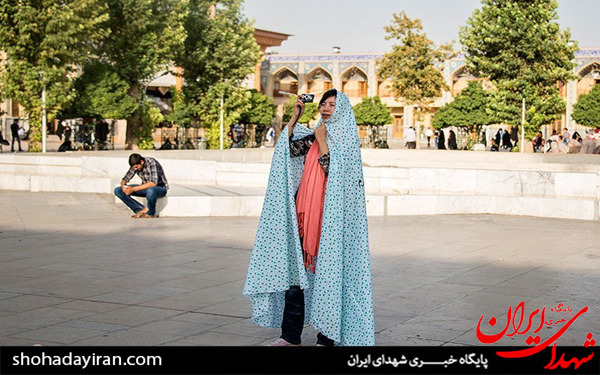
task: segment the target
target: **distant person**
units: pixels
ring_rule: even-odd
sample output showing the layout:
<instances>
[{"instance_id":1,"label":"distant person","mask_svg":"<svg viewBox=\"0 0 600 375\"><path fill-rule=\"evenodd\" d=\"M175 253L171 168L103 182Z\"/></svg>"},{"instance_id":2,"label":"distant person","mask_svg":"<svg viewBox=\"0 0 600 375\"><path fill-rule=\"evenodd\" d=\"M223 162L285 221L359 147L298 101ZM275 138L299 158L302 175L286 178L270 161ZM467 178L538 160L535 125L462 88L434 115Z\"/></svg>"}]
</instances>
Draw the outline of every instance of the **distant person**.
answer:
<instances>
[{"instance_id":1,"label":"distant person","mask_svg":"<svg viewBox=\"0 0 600 375\"><path fill-rule=\"evenodd\" d=\"M533 140L534 152L543 152L543 149L545 142L544 138L543 140L543 135L541 131L540 131Z\"/></svg>"},{"instance_id":2,"label":"distant person","mask_svg":"<svg viewBox=\"0 0 600 375\"><path fill-rule=\"evenodd\" d=\"M413 127L409 127L404 134L406 146L410 149L415 149L416 147L416 139L417 141L416 133Z\"/></svg>"},{"instance_id":3,"label":"distant person","mask_svg":"<svg viewBox=\"0 0 600 375\"><path fill-rule=\"evenodd\" d=\"M572 136L571 139L572 140L576 141L580 143L582 142L582 138L580 134L576 131L575 131Z\"/></svg>"},{"instance_id":4,"label":"distant person","mask_svg":"<svg viewBox=\"0 0 600 375\"><path fill-rule=\"evenodd\" d=\"M515 126L514 125L511 129L510 135L510 139L512 143L513 148L514 147L518 144L519 140L519 136L517 127Z\"/></svg>"},{"instance_id":5,"label":"distant person","mask_svg":"<svg viewBox=\"0 0 600 375\"><path fill-rule=\"evenodd\" d=\"M2 150L2 146L8 146L10 143L4 138L1 129L0 131L0 153Z\"/></svg>"},{"instance_id":6,"label":"distant person","mask_svg":"<svg viewBox=\"0 0 600 375\"><path fill-rule=\"evenodd\" d=\"M451 129L449 133L448 144L448 149L453 150L457 150L457 141L455 132L452 130Z\"/></svg>"},{"instance_id":7,"label":"distant person","mask_svg":"<svg viewBox=\"0 0 600 375\"><path fill-rule=\"evenodd\" d=\"M438 137L437 145L438 149L443 150L441 149L445 150L446 149L445 142L445 135L443 130L441 129L440 129Z\"/></svg>"},{"instance_id":8,"label":"distant person","mask_svg":"<svg viewBox=\"0 0 600 375\"><path fill-rule=\"evenodd\" d=\"M59 152L73 151L73 147L71 141L71 135L72 131L70 126L67 122L66 125L62 127L61 131L61 135L65 137L64 138L63 143L59 146L58 151Z\"/></svg>"},{"instance_id":9,"label":"distant person","mask_svg":"<svg viewBox=\"0 0 600 375\"><path fill-rule=\"evenodd\" d=\"M175 149L175 145L170 141L170 138L166 138L165 142L163 143L159 149L160 150L170 150Z\"/></svg>"},{"instance_id":10,"label":"distant person","mask_svg":"<svg viewBox=\"0 0 600 375\"><path fill-rule=\"evenodd\" d=\"M273 127L270 127L266 134L266 139L267 145L270 147L274 147L275 131Z\"/></svg>"},{"instance_id":11,"label":"distant person","mask_svg":"<svg viewBox=\"0 0 600 375\"><path fill-rule=\"evenodd\" d=\"M16 140L18 144L18 150L19 152L23 152L21 145L21 141L19 131L23 129L22 128L18 123L18 119L14 119L13 123L11 125L11 133L12 139L11 148L11 152L15 152L14 148L14 144Z\"/></svg>"},{"instance_id":12,"label":"distant person","mask_svg":"<svg viewBox=\"0 0 600 375\"><path fill-rule=\"evenodd\" d=\"M513 147L513 145L511 141L511 137L509 132L508 131L504 131L502 135L502 148L505 150L511 150Z\"/></svg>"},{"instance_id":13,"label":"distant person","mask_svg":"<svg viewBox=\"0 0 600 375\"><path fill-rule=\"evenodd\" d=\"M65 142L66 141L70 141L72 133L72 129L69 123L66 123L65 128L64 126L64 131L63 133Z\"/></svg>"},{"instance_id":14,"label":"distant person","mask_svg":"<svg viewBox=\"0 0 600 375\"><path fill-rule=\"evenodd\" d=\"M580 150L581 155L582 154L593 154L594 150L596 146L596 142L594 130L590 129L588 129L586 138L582 140L582 146Z\"/></svg>"},{"instance_id":15,"label":"distant person","mask_svg":"<svg viewBox=\"0 0 600 375\"><path fill-rule=\"evenodd\" d=\"M498 152L499 150L499 145L496 140L496 138L492 138L491 141L491 146L490 151L494 152Z\"/></svg>"},{"instance_id":16,"label":"distant person","mask_svg":"<svg viewBox=\"0 0 600 375\"><path fill-rule=\"evenodd\" d=\"M231 148L242 148L244 145L244 127L242 124L236 123L231 129L232 143Z\"/></svg>"},{"instance_id":17,"label":"distant person","mask_svg":"<svg viewBox=\"0 0 600 375\"><path fill-rule=\"evenodd\" d=\"M426 132L425 133L427 140L427 147L430 148L431 146L430 142L432 137L434 134L431 128L427 128Z\"/></svg>"},{"instance_id":18,"label":"distant person","mask_svg":"<svg viewBox=\"0 0 600 375\"><path fill-rule=\"evenodd\" d=\"M502 139L502 129L498 129L494 137L494 142L500 147Z\"/></svg>"},{"instance_id":19,"label":"distant person","mask_svg":"<svg viewBox=\"0 0 600 375\"><path fill-rule=\"evenodd\" d=\"M129 160L130 168L122 180L120 187L115 188L114 194L124 202L134 213L133 218L152 218L157 217L156 212L156 203L159 198L166 196L168 188L168 183L162 167L159 162L152 158L148 157L144 158L139 154L135 153L130 155ZM142 179L142 185L127 185L129 181L133 178L136 173ZM146 197L148 207L146 207L130 196Z\"/></svg>"},{"instance_id":20,"label":"distant person","mask_svg":"<svg viewBox=\"0 0 600 375\"><path fill-rule=\"evenodd\" d=\"M562 135L563 141L566 144L568 144L571 139L571 135L566 127L565 129L564 127Z\"/></svg>"},{"instance_id":21,"label":"distant person","mask_svg":"<svg viewBox=\"0 0 600 375\"><path fill-rule=\"evenodd\" d=\"M59 138L61 141L63 136L65 127L64 125L64 121L59 121L58 125L57 126L56 134Z\"/></svg>"}]
</instances>

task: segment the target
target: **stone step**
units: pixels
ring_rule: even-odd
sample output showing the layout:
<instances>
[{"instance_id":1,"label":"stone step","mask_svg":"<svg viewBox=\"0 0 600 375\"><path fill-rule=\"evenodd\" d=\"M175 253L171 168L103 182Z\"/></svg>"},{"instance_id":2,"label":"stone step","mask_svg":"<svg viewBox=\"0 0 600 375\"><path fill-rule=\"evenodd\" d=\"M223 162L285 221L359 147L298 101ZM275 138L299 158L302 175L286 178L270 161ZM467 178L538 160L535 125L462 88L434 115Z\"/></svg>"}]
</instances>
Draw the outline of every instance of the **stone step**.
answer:
<instances>
[{"instance_id":1,"label":"stone step","mask_svg":"<svg viewBox=\"0 0 600 375\"><path fill-rule=\"evenodd\" d=\"M366 194L367 216L399 216L463 214L488 214L549 217L585 220L598 220L598 201L582 199L565 199L530 197L508 197L473 195L438 195ZM259 216L264 202L264 189L247 190L236 187L210 186L173 186L165 198L160 198L157 204L157 211L161 217L204 217L227 216ZM145 198L135 197L140 203L145 204ZM125 205L115 196L115 204Z\"/></svg>"}]
</instances>

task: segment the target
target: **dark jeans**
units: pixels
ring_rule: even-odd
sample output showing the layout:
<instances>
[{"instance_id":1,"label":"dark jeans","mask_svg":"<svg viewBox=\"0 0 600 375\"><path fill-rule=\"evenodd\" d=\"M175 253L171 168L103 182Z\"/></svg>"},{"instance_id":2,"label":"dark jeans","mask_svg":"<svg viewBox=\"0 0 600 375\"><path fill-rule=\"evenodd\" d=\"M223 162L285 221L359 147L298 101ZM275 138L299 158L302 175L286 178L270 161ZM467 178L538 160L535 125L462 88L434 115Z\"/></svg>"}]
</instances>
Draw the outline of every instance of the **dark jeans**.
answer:
<instances>
[{"instance_id":1,"label":"dark jeans","mask_svg":"<svg viewBox=\"0 0 600 375\"><path fill-rule=\"evenodd\" d=\"M305 313L304 312L304 294L302 289L298 286L291 286L289 290L286 291L285 298L285 304L282 325L282 334L280 337L290 343L297 345L301 344L301 336L303 329ZM325 346L334 346L334 341L319 332L317 336L317 344Z\"/></svg>"},{"instance_id":2,"label":"dark jeans","mask_svg":"<svg viewBox=\"0 0 600 375\"><path fill-rule=\"evenodd\" d=\"M147 215L155 215L156 211L156 205L157 199L166 196L167 190L164 186L155 186L150 188L132 193L131 195L140 197L144 197L147 199L148 211ZM115 187L114 194L118 197L134 212L136 213L144 209L144 205L143 205L136 200L124 193L121 187ZM128 185L131 186L140 186L138 185Z\"/></svg>"},{"instance_id":3,"label":"dark jeans","mask_svg":"<svg viewBox=\"0 0 600 375\"><path fill-rule=\"evenodd\" d=\"M21 145L20 138L19 136L12 135L11 152L14 151L14 144L16 140L18 143L18 147L19 151L22 151Z\"/></svg>"}]
</instances>

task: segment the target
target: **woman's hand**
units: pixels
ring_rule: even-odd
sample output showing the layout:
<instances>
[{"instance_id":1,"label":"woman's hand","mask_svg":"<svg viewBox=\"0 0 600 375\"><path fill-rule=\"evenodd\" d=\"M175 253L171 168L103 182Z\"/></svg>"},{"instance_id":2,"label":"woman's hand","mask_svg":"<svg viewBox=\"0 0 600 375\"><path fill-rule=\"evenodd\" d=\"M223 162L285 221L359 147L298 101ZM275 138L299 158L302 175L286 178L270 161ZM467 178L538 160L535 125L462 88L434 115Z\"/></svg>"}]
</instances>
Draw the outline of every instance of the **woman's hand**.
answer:
<instances>
[{"instance_id":1,"label":"woman's hand","mask_svg":"<svg viewBox=\"0 0 600 375\"><path fill-rule=\"evenodd\" d=\"M326 130L324 122L321 125L315 129L314 134L316 139L319 143L324 142L325 142L326 134Z\"/></svg>"},{"instance_id":2,"label":"woman's hand","mask_svg":"<svg viewBox=\"0 0 600 375\"><path fill-rule=\"evenodd\" d=\"M296 123L299 120L303 113L305 109L305 104L299 97L294 105L294 113L292 119L295 119Z\"/></svg>"},{"instance_id":3,"label":"woman's hand","mask_svg":"<svg viewBox=\"0 0 600 375\"><path fill-rule=\"evenodd\" d=\"M314 132L315 138L318 143L319 147L319 152L320 156L321 156L329 152L328 146L326 140L326 129L325 124L323 121L320 126L316 128Z\"/></svg>"},{"instance_id":4,"label":"woman's hand","mask_svg":"<svg viewBox=\"0 0 600 375\"><path fill-rule=\"evenodd\" d=\"M294 105L294 112L288 123L288 136L292 136L293 132L293 128L294 126L298 121L302 115L305 109L305 104L302 100L298 99Z\"/></svg>"}]
</instances>

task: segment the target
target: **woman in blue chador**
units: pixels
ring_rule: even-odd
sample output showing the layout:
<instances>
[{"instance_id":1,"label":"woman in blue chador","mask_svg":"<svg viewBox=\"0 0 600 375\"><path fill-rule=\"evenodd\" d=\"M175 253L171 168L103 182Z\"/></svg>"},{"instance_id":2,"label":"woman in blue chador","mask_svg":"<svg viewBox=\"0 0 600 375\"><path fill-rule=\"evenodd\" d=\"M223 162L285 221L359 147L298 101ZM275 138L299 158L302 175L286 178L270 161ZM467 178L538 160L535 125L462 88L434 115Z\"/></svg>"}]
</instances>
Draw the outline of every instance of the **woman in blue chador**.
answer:
<instances>
[{"instance_id":1,"label":"woman in blue chador","mask_svg":"<svg viewBox=\"0 0 600 375\"><path fill-rule=\"evenodd\" d=\"M368 233L362 164L356 123L352 107L346 95L333 89L325 92L319 103L320 120L313 131L297 122L304 110L304 103L300 99L295 103L293 116L277 142L272 161L268 186L243 293L252 300L252 320L259 325L272 328L281 328L283 334L271 345L278 346L299 345L304 322L312 325L318 332L316 345L331 346L335 344L359 346L374 345L374 327Z\"/></svg>"}]
</instances>

